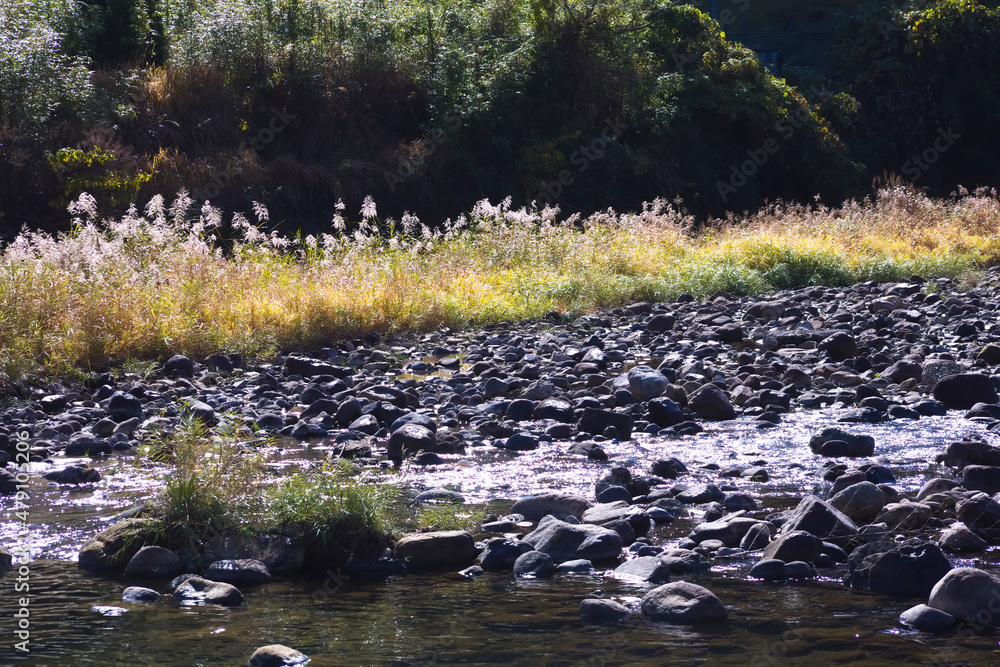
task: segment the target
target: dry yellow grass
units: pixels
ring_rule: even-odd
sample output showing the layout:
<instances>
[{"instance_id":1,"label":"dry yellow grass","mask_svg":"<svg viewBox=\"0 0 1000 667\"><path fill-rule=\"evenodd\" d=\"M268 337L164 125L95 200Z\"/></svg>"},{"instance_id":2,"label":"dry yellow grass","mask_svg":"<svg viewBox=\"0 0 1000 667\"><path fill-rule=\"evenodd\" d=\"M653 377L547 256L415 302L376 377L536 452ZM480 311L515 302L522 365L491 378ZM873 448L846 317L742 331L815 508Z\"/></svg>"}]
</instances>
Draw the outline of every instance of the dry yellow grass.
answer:
<instances>
[{"instance_id":1,"label":"dry yellow grass","mask_svg":"<svg viewBox=\"0 0 1000 667\"><path fill-rule=\"evenodd\" d=\"M669 300L680 294L755 293L801 285L897 280L911 275L959 277L1000 261L1000 201L994 191L933 200L903 187L883 190L875 199L834 209L779 204L754 215L713 221L698 228L674 206L658 200L638 214L601 213L586 219L557 220L557 211L527 212L481 202L471 213L433 232L408 215L398 225L376 224L373 207L366 207L361 223L348 225L337 215L334 235L295 241L265 234L241 216L223 224L221 213L206 206L198 219L185 217L192 202L182 197L167 210L161 197L120 220L97 222L97 202L85 195L70 208L77 220L73 233L55 238L27 232L5 249L0 260L0 372L8 377L109 366L131 359L157 359L177 352L198 356L221 350L257 356L375 331L417 331L540 317L552 311L578 314L635 300ZM215 236L222 229L239 239L221 244ZM257 208L258 223L266 221L266 209Z\"/></svg>"}]
</instances>

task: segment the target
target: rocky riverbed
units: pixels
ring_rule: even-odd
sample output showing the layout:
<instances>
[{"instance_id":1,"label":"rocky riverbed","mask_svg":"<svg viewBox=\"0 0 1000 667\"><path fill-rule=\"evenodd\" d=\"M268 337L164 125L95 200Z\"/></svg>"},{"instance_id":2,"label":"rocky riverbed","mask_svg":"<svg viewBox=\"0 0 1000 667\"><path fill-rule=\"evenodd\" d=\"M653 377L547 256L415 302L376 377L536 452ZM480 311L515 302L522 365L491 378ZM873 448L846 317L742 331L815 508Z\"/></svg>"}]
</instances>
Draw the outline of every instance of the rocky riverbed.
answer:
<instances>
[{"instance_id":1,"label":"rocky riverbed","mask_svg":"<svg viewBox=\"0 0 1000 667\"><path fill-rule=\"evenodd\" d=\"M52 384L12 403L2 413L0 493L4 514L0 545L17 549L16 492L24 486L35 559L78 560L82 581L92 581L104 606L172 622L163 593L183 607L193 601L224 609L265 608L273 595L297 596L315 606L316 576L296 571L303 557L274 535L256 542L217 539L192 561L160 547L116 543L114 514L146 500L163 479L130 463L149 434L176 426L184 410L210 427L234 418L278 438L264 453L279 472L340 456L372 468L398 467L416 502L459 502L484 508L489 515L478 531L441 531L402 537L381 560L357 560L318 577L355 596L388 588L479 592L501 618L522 602L504 602L496 587L515 587L540 607L536 625L515 623L536 658L549 641L574 641L581 646L545 664L655 664L688 641L684 659L776 665L785 655L823 661L871 661L889 651L899 661L994 664L1000 611L1000 450L993 445L1000 418L1000 273L991 272L983 283L965 290L946 280L808 288L758 297L642 303L567 321L560 317L483 331L440 331L409 339L368 337L318 350L289 352L268 364L250 364L235 355L170 359L148 377L101 375L80 386ZM205 665L249 660L253 648L275 642L293 644L319 664L494 662L500 642L486 614L474 613L479 630L469 630L469 613L451 600L446 613L463 620L455 636L485 632L482 652L452 637L453 655L403 656L401 648L343 660L322 640L294 629L285 636L243 636L239 654L207 648ZM290 664L295 655L273 647L253 664ZM599 632L613 652L580 643L586 632ZM37 664L74 664L59 652ZM406 616L404 592L390 614ZM515 663L540 664L514 650ZM16 571L1 582L12 587Z\"/></svg>"}]
</instances>

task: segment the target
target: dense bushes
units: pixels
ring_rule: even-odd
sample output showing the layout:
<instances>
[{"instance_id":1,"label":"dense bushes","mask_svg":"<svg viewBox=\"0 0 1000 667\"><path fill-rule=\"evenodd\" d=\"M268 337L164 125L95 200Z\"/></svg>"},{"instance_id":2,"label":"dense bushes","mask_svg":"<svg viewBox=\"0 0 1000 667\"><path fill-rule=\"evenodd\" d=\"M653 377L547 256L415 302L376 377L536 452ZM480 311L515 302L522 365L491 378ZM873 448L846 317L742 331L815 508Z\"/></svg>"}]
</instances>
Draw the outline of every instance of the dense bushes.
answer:
<instances>
[{"instance_id":1,"label":"dense bushes","mask_svg":"<svg viewBox=\"0 0 1000 667\"><path fill-rule=\"evenodd\" d=\"M47 0L2 0L3 62L0 66L0 209L10 227L54 217L83 190L96 193L106 212L183 188L228 209L248 210L251 201L266 201L277 219L311 232L326 224L340 198L354 210L366 195L374 195L382 212L398 218L407 209L433 221L455 216L481 198L512 196L514 204L558 204L564 210L633 209L656 197L681 197L699 215L752 208L777 197L806 200L820 193L830 204L865 192L862 161L871 173L903 169L898 157L933 144L935 128L988 122L996 114L990 60L984 57L967 75L950 76L952 65L964 67L976 48L994 49L996 13L966 0L954 0L904 14L906 27L876 40L886 6L851 19L841 62L845 92L833 94L809 72L789 72L790 85L759 64L753 53L726 40L717 24L695 8L658 0L430 0L416 3L397 0ZM965 142L947 157L966 160L971 183L988 167L972 155L977 142ZM932 85L891 78L907 58ZM962 88L982 90L978 112Z\"/></svg>"},{"instance_id":2,"label":"dense bushes","mask_svg":"<svg viewBox=\"0 0 1000 667\"><path fill-rule=\"evenodd\" d=\"M996 156L1000 148L1000 77L995 64L1000 61L1000 12L995 1L978 3L973 0L909 1L892 0L864 5L857 14L843 19L841 29L845 37L838 51L839 77L863 108L856 129L845 138L874 175L896 172L912 183L947 194L958 182L967 185L995 185L1000 177Z\"/></svg>"}]
</instances>

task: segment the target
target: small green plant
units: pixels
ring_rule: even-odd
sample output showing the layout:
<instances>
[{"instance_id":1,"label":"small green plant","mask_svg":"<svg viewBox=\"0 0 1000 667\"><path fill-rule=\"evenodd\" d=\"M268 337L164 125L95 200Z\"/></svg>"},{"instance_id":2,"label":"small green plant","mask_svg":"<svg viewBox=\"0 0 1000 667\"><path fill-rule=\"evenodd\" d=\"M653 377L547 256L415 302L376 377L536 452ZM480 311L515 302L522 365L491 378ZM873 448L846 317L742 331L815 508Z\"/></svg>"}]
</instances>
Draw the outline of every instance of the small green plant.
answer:
<instances>
[{"instance_id":1,"label":"small green plant","mask_svg":"<svg viewBox=\"0 0 1000 667\"><path fill-rule=\"evenodd\" d=\"M223 532L253 531L255 519L261 516L263 510L262 495L258 487L266 480L267 472L259 454L242 445L251 434L248 430L235 426L235 422L226 423L213 434L206 424L185 411L177 428L171 432L158 434L142 447L143 459L148 462L171 463L174 467L153 510L158 520L158 529L169 542L187 550L196 552L203 541Z\"/></svg>"},{"instance_id":2,"label":"small green plant","mask_svg":"<svg viewBox=\"0 0 1000 667\"><path fill-rule=\"evenodd\" d=\"M466 530L473 533L477 531L484 521L486 514L484 510L480 508L471 507L461 504L437 504L420 507L416 519L417 528L421 531L439 531Z\"/></svg>"},{"instance_id":3,"label":"small green plant","mask_svg":"<svg viewBox=\"0 0 1000 667\"><path fill-rule=\"evenodd\" d=\"M283 479L269 489L266 498L266 521L284 534L304 539L308 556L319 561L343 560L352 555L375 555L388 544L392 533L392 512L399 499L399 488L394 484L375 479L363 479L361 471L355 464L340 460L299 472Z\"/></svg>"}]
</instances>

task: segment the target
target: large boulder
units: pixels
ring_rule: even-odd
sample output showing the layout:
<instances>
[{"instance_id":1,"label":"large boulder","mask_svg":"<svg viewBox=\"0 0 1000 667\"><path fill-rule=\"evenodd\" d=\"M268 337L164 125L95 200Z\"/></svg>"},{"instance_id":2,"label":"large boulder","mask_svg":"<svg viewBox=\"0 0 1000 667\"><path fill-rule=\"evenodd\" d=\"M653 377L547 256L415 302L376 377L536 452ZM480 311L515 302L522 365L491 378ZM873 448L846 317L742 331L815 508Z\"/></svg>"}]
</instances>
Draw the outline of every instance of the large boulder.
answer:
<instances>
[{"instance_id":1,"label":"large boulder","mask_svg":"<svg viewBox=\"0 0 1000 667\"><path fill-rule=\"evenodd\" d=\"M413 457L420 451L433 452L436 447L435 433L427 427L413 422L401 424L389 437L387 444L387 455L389 459L399 462L405 457Z\"/></svg>"},{"instance_id":2,"label":"large boulder","mask_svg":"<svg viewBox=\"0 0 1000 667\"><path fill-rule=\"evenodd\" d=\"M149 537L153 522L151 519L133 518L114 524L88 539L81 548L78 559L79 566L87 570L104 571L122 571L144 545L144 540Z\"/></svg>"},{"instance_id":3,"label":"large boulder","mask_svg":"<svg viewBox=\"0 0 1000 667\"><path fill-rule=\"evenodd\" d=\"M1000 402L996 389L990 376L979 373L962 373L939 380L934 386L932 391L933 397L951 409L960 409L967 410L971 408L977 403L995 404Z\"/></svg>"},{"instance_id":4,"label":"large boulder","mask_svg":"<svg viewBox=\"0 0 1000 667\"><path fill-rule=\"evenodd\" d=\"M814 495L806 495L788 517L782 526L781 532L785 534L799 530L805 531L823 540L839 544L858 534L857 525L847 516L825 501Z\"/></svg>"},{"instance_id":5,"label":"large boulder","mask_svg":"<svg viewBox=\"0 0 1000 667\"><path fill-rule=\"evenodd\" d=\"M180 559L175 553L165 548L157 546L144 546L130 560L124 571L125 579L172 578L181 572L182 566Z\"/></svg>"},{"instance_id":6,"label":"large boulder","mask_svg":"<svg viewBox=\"0 0 1000 667\"><path fill-rule=\"evenodd\" d=\"M856 590L865 590L898 596L922 597L928 595L934 586L951 568L951 564L936 543L912 539L897 545L889 542L883 542L866 545L854 551L849 559L849 571L844 580L845 585Z\"/></svg>"},{"instance_id":7,"label":"large boulder","mask_svg":"<svg viewBox=\"0 0 1000 667\"><path fill-rule=\"evenodd\" d=\"M960 470L969 465L1000 466L1000 448L979 440L960 440L949 444L944 453L936 457L937 462Z\"/></svg>"},{"instance_id":8,"label":"large boulder","mask_svg":"<svg viewBox=\"0 0 1000 667\"><path fill-rule=\"evenodd\" d=\"M1000 492L1000 466L968 465L963 469L962 480L962 486L967 489L977 491L981 491L991 495Z\"/></svg>"},{"instance_id":9,"label":"large boulder","mask_svg":"<svg viewBox=\"0 0 1000 667\"><path fill-rule=\"evenodd\" d=\"M1000 503L986 494L977 494L958 503L955 509L957 519L962 522L977 535L990 544L1000 544Z\"/></svg>"},{"instance_id":10,"label":"large boulder","mask_svg":"<svg viewBox=\"0 0 1000 667\"><path fill-rule=\"evenodd\" d=\"M974 568L956 568L947 573L933 588L929 596L928 605L948 613L958 620L970 620L982 626L1000 626L1000 578L982 570Z\"/></svg>"},{"instance_id":11,"label":"large boulder","mask_svg":"<svg viewBox=\"0 0 1000 667\"><path fill-rule=\"evenodd\" d=\"M394 556L406 562L409 569L428 569L445 568L470 564L478 554L472 534L462 530L410 534L400 539L395 546Z\"/></svg>"},{"instance_id":12,"label":"large boulder","mask_svg":"<svg viewBox=\"0 0 1000 667\"><path fill-rule=\"evenodd\" d=\"M823 544L821 539L805 531L797 530L781 534L765 548L761 556L761 560L769 560L776 559L786 562L803 561L817 564L823 551Z\"/></svg>"},{"instance_id":13,"label":"large boulder","mask_svg":"<svg viewBox=\"0 0 1000 667\"><path fill-rule=\"evenodd\" d=\"M613 530L589 524L572 524L561 521L553 516L547 516L540 521L536 529L524 537L523 541L537 550L548 554L558 563L570 560L583 559L594 561L607 561L616 560L620 557L623 544L621 536Z\"/></svg>"},{"instance_id":14,"label":"large boulder","mask_svg":"<svg viewBox=\"0 0 1000 667\"><path fill-rule=\"evenodd\" d=\"M511 513L522 514L527 520L537 521L546 516L551 515L559 519L564 519L569 516L581 517L585 511L591 507L592 503L581 495L558 493L545 493L523 498L515 502L511 508Z\"/></svg>"},{"instance_id":15,"label":"large boulder","mask_svg":"<svg viewBox=\"0 0 1000 667\"><path fill-rule=\"evenodd\" d=\"M662 585L646 594L641 601L642 615L651 620L683 625L725 621L729 615L720 598L704 587L684 581L680 581Z\"/></svg>"},{"instance_id":16,"label":"large boulder","mask_svg":"<svg viewBox=\"0 0 1000 667\"><path fill-rule=\"evenodd\" d=\"M864 481L850 486L840 491L829 500L830 505L842 512L857 524L869 523L885 505L885 494L878 486L868 481Z\"/></svg>"},{"instance_id":17,"label":"large boulder","mask_svg":"<svg viewBox=\"0 0 1000 667\"><path fill-rule=\"evenodd\" d=\"M713 383L708 383L697 389L688 400L688 406L702 417L711 420L726 420L735 419L736 411L730 399L722 389Z\"/></svg>"}]
</instances>

